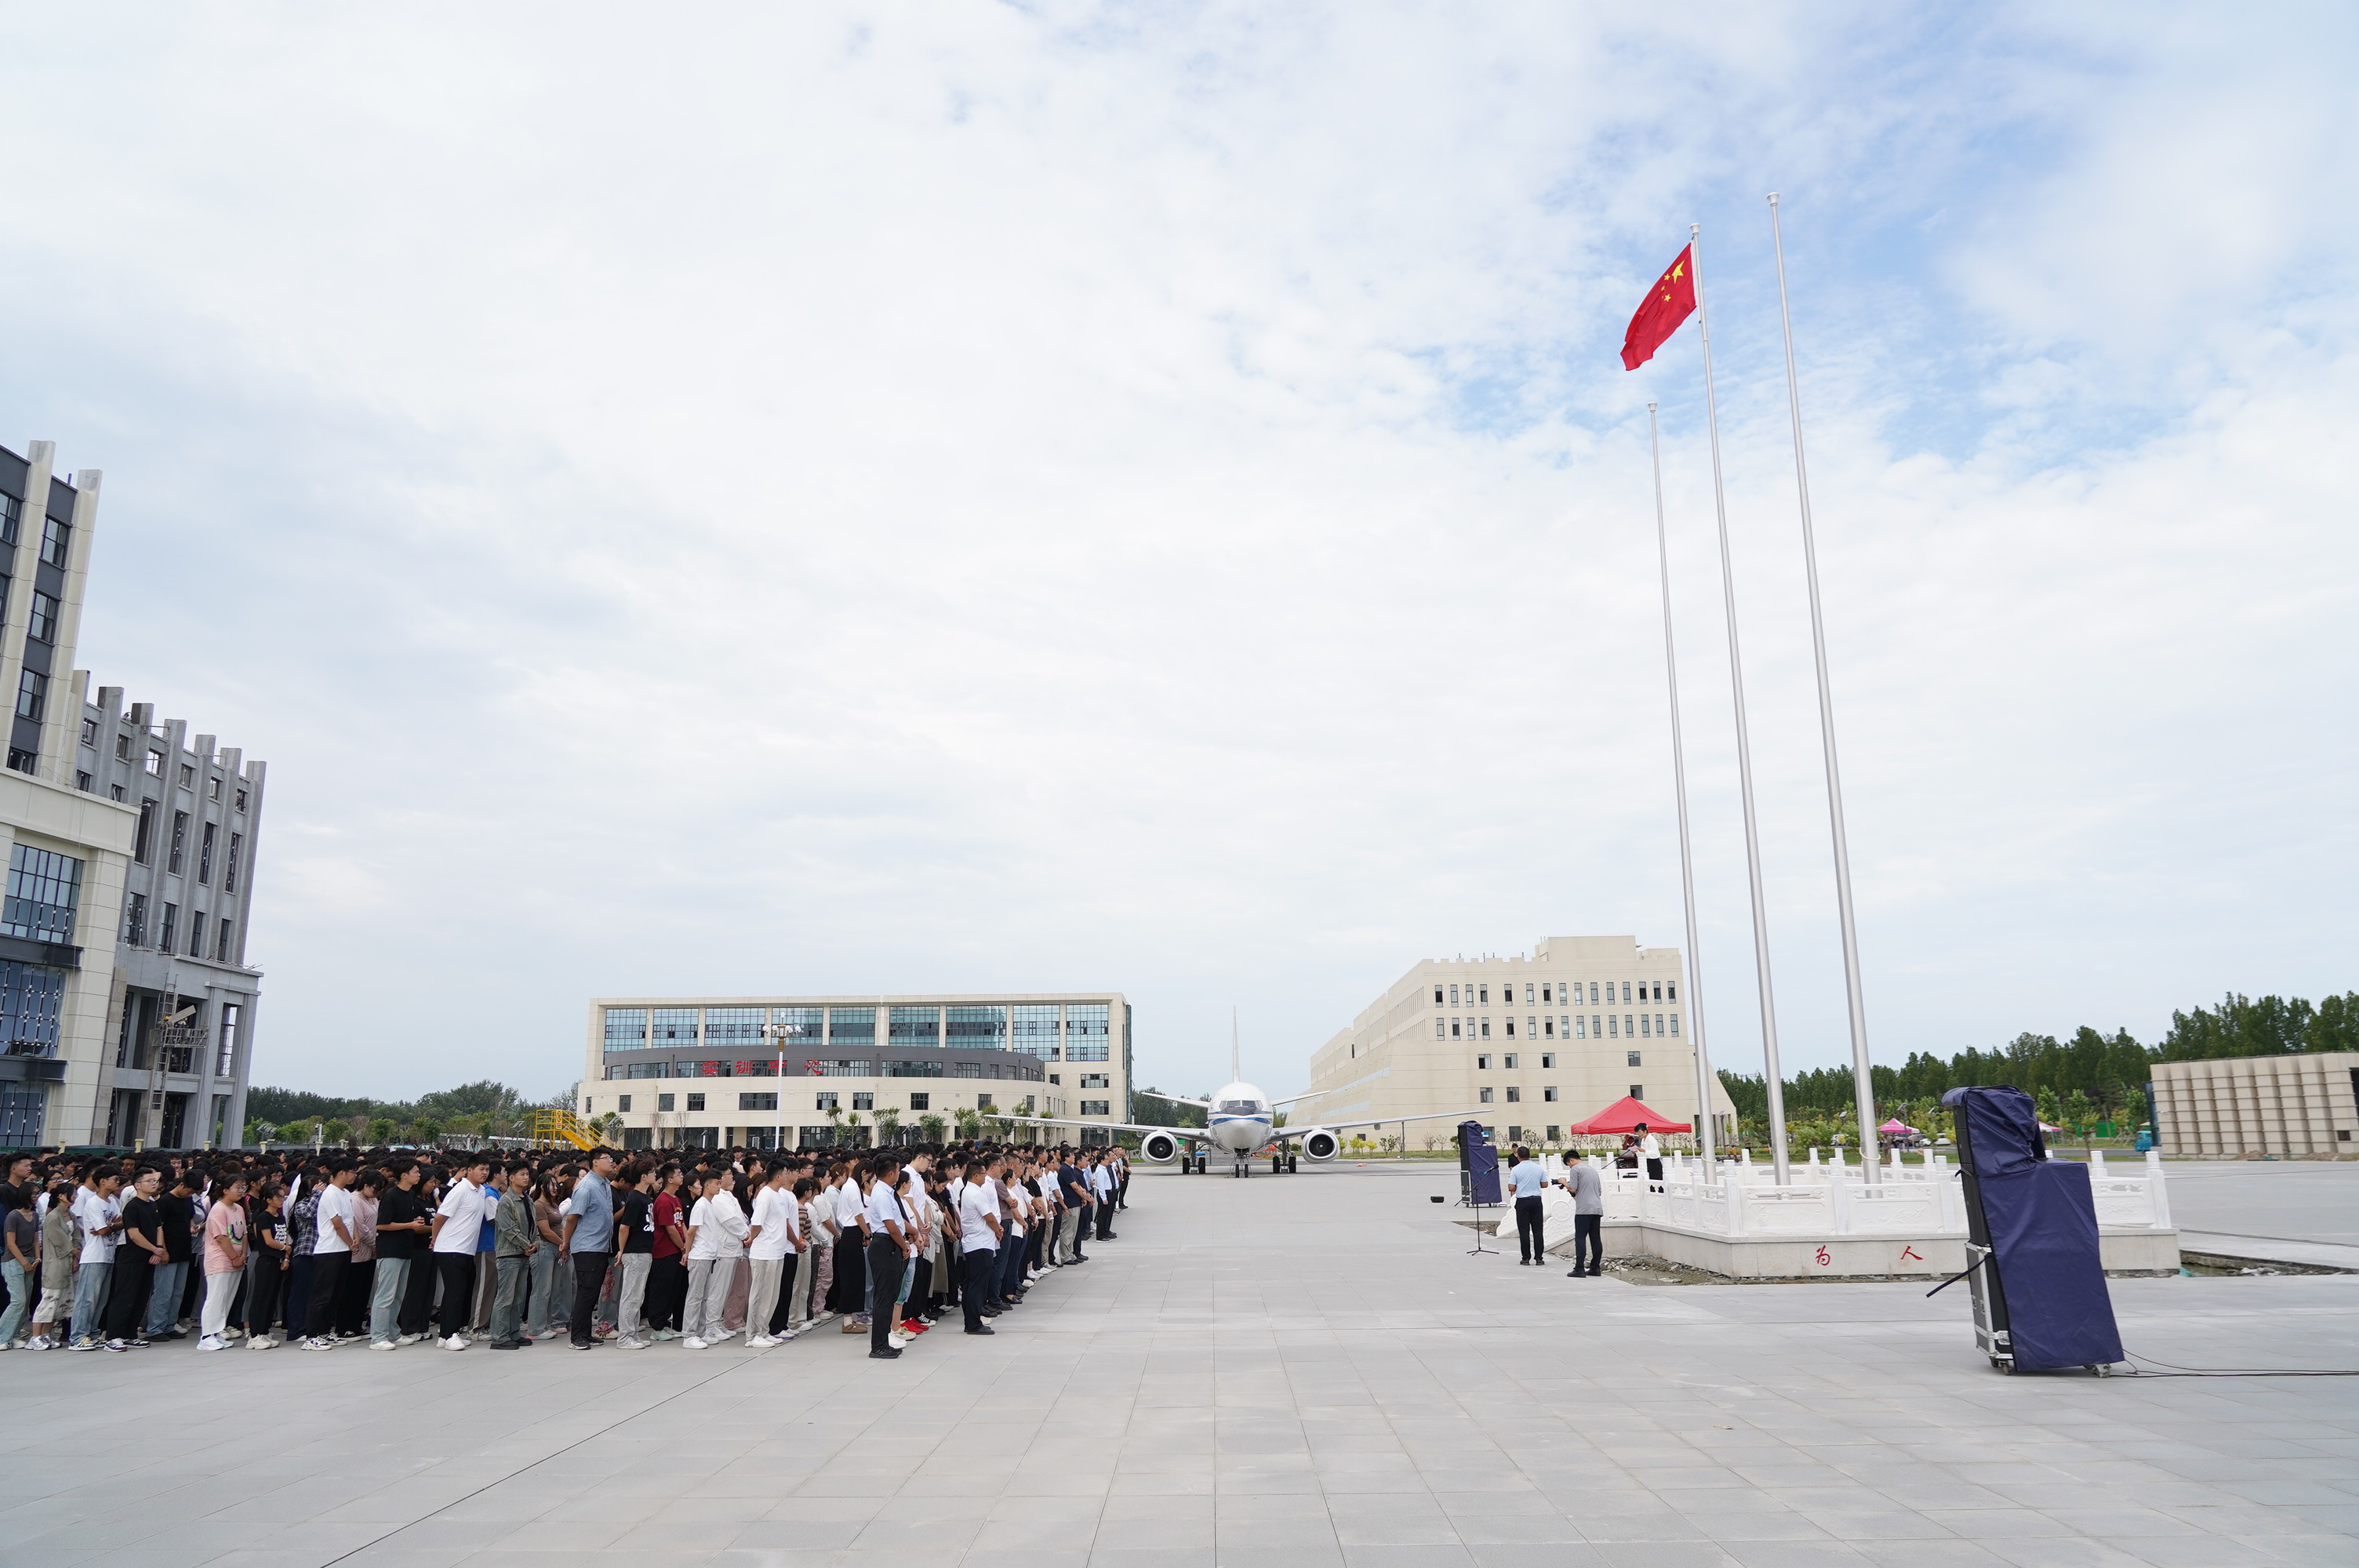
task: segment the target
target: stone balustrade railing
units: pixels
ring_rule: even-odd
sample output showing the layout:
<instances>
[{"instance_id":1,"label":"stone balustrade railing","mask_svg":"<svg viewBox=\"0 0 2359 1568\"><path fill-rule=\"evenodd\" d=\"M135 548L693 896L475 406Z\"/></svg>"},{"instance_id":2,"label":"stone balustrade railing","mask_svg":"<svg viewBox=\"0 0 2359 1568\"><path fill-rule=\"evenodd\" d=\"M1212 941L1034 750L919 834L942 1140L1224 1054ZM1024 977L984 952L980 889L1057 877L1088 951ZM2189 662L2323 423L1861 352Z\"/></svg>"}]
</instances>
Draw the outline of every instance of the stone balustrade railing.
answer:
<instances>
[{"instance_id":1,"label":"stone balustrade railing","mask_svg":"<svg viewBox=\"0 0 2359 1568\"><path fill-rule=\"evenodd\" d=\"M1590 1159L1603 1182L1606 1221L1646 1223L1731 1238L1964 1236L1966 1227L1962 1195L1955 1166L1946 1156L1929 1152L1917 1162L1904 1162L1897 1151L1872 1186L1855 1167L1819 1162L1814 1149L1809 1162L1789 1166L1792 1181L1777 1185L1769 1166L1745 1159L1712 1161L1667 1154L1660 1182L1613 1167L1603 1156ZM2100 1151L2091 1157L2090 1173L2097 1219L2104 1229L2172 1230L2161 1156L2154 1152L2128 1170L2107 1166ZM1550 1226L1570 1225L1571 1197L1550 1186L1547 1204ZM1562 1174L1562 1162L1549 1156L1550 1175Z\"/></svg>"}]
</instances>

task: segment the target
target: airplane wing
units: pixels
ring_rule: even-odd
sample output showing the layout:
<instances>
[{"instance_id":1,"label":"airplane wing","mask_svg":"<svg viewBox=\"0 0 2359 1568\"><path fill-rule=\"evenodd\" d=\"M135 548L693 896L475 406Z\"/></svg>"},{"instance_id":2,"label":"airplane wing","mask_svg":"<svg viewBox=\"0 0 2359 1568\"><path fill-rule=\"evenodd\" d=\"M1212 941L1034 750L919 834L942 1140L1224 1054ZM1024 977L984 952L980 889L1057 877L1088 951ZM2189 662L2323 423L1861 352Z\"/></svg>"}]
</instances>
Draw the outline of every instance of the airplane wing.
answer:
<instances>
[{"instance_id":1,"label":"airplane wing","mask_svg":"<svg viewBox=\"0 0 2359 1568\"><path fill-rule=\"evenodd\" d=\"M1299 1129L1289 1127L1278 1129L1277 1135L1282 1137L1288 1133L1300 1134L1316 1127L1333 1131L1346 1130L1353 1128L1397 1125L1406 1121L1417 1121L1430 1119L1447 1119L1455 1122L1483 1119L1484 1112L1479 1109L1473 1111L1445 1113L1428 1113L1405 1117L1386 1117L1333 1122L1313 1121Z\"/></svg>"},{"instance_id":2,"label":"airplane wing","mask_svg":"<svg viewBox=\"0 0 2359 1568\"><path fill-rule=\"evenodd\" d=\"M995 1110L983 1113L984 1119L1030 1123L1047 1126L1099 1128L1144 1133L1164 1133L1181 1139L1209 1141L1209 1129L1143 1124L1119 1123L1092 1119L1085 1121L1028 1116Z\"/></svg>"}]
</instances>

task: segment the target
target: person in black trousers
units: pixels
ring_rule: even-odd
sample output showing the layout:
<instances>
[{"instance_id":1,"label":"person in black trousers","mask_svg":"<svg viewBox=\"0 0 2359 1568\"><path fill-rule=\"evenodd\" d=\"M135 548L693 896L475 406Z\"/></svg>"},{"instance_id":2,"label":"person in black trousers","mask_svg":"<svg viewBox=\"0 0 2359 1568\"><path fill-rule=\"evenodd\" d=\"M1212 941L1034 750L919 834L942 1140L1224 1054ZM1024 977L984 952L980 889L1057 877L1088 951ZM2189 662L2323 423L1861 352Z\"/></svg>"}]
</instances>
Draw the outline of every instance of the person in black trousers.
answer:
<instances>
[{"instance_id":1,"label":"person in black trousers","mask_svg":"<svg viewBox=\"0 0 2359 1568\"><path fill-rule=\"evenodd\" d=\"M154 1267L168 1257L161 1236L162 1214L157 1200L161 1179L157 1170L141 1170L123 1207L124 1229L114 1257L109 1281L106 1336L110 1349L147 1344L144 1328L152 1286Z\"/></svg>"},{"instance_id":2,"label":"person in black trousers","mask_svg":"<svg viewBox=\"0 0 2359 1568\"><path fill-rule=\"evenodd\" d=\"M897 1358L902 1352L890 1343L897 1327L896 1303L906 1258L901 1205L895 1189L898 1182L899 1160L886 1154L873 1162L874 1184L870 1187L866 1211L871 1235L867 1249L868 1278L875 1282L871 1316L871 1358Z\"/></svg>"},{"instance_id":3,"label":"person in black trousers","mask_svg":"<svg viewBox=\"0 0 2359 1568\"><path fill-rule=\"evenodd\" d=\"M1544 1167L1531 1158L1528 1149L1519 1145L1513 1149L1513 1162L1507 1176L1514 1197L1520 1264L1527 1266L1545 1262L1546 1253L1543 1194L1547 1182Z\"/></svg>"}]
</instances>

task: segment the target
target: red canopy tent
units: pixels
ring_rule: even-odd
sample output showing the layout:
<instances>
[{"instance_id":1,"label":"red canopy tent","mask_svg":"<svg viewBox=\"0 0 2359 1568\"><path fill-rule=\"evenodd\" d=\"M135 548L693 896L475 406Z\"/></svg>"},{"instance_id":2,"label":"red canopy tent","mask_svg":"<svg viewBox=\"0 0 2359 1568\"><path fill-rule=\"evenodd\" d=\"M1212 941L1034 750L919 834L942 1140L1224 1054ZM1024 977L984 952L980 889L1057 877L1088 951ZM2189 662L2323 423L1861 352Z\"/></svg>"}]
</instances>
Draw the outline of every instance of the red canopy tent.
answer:
<instances>
[{"instance_id":1,"label":"red canopy tent","mask_svg":"<svg viewBox=\"0 0 2359 1568\"><path fill-rule=\"evenodd\" d=\"M1590 1136L1625 1133L1634 1130L1638 1123L1645 1122L1651 1133L1683 1133L1692 1130L1690 1124L1674 1121L1660 1113L1655 1112L1636 1098L1626 1096L1585 1119L1572 1124L1568 1131L1574 1136Z\"/></svg>"}]
</instances>

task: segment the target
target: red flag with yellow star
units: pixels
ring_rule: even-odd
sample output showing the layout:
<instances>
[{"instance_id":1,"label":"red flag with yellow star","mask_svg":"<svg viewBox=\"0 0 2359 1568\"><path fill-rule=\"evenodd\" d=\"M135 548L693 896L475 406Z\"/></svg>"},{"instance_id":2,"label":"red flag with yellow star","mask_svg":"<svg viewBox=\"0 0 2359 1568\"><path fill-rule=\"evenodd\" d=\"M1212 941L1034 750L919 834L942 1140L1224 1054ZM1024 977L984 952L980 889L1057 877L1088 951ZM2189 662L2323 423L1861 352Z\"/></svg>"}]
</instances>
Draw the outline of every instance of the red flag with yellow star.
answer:
<instances>
[{"instance_id":1,"label":"red flag with yellow star","mask_svg":"<svg viewBox=\"0 0 2359 1568\"><path fill-rule=\"evenodd\" d=\"M1644 365L1696 308L1690 247L1683 249L1648 293L1636 311L1627 329L1621 356L1626 371Z\"/></svg>"}]
</instances>

